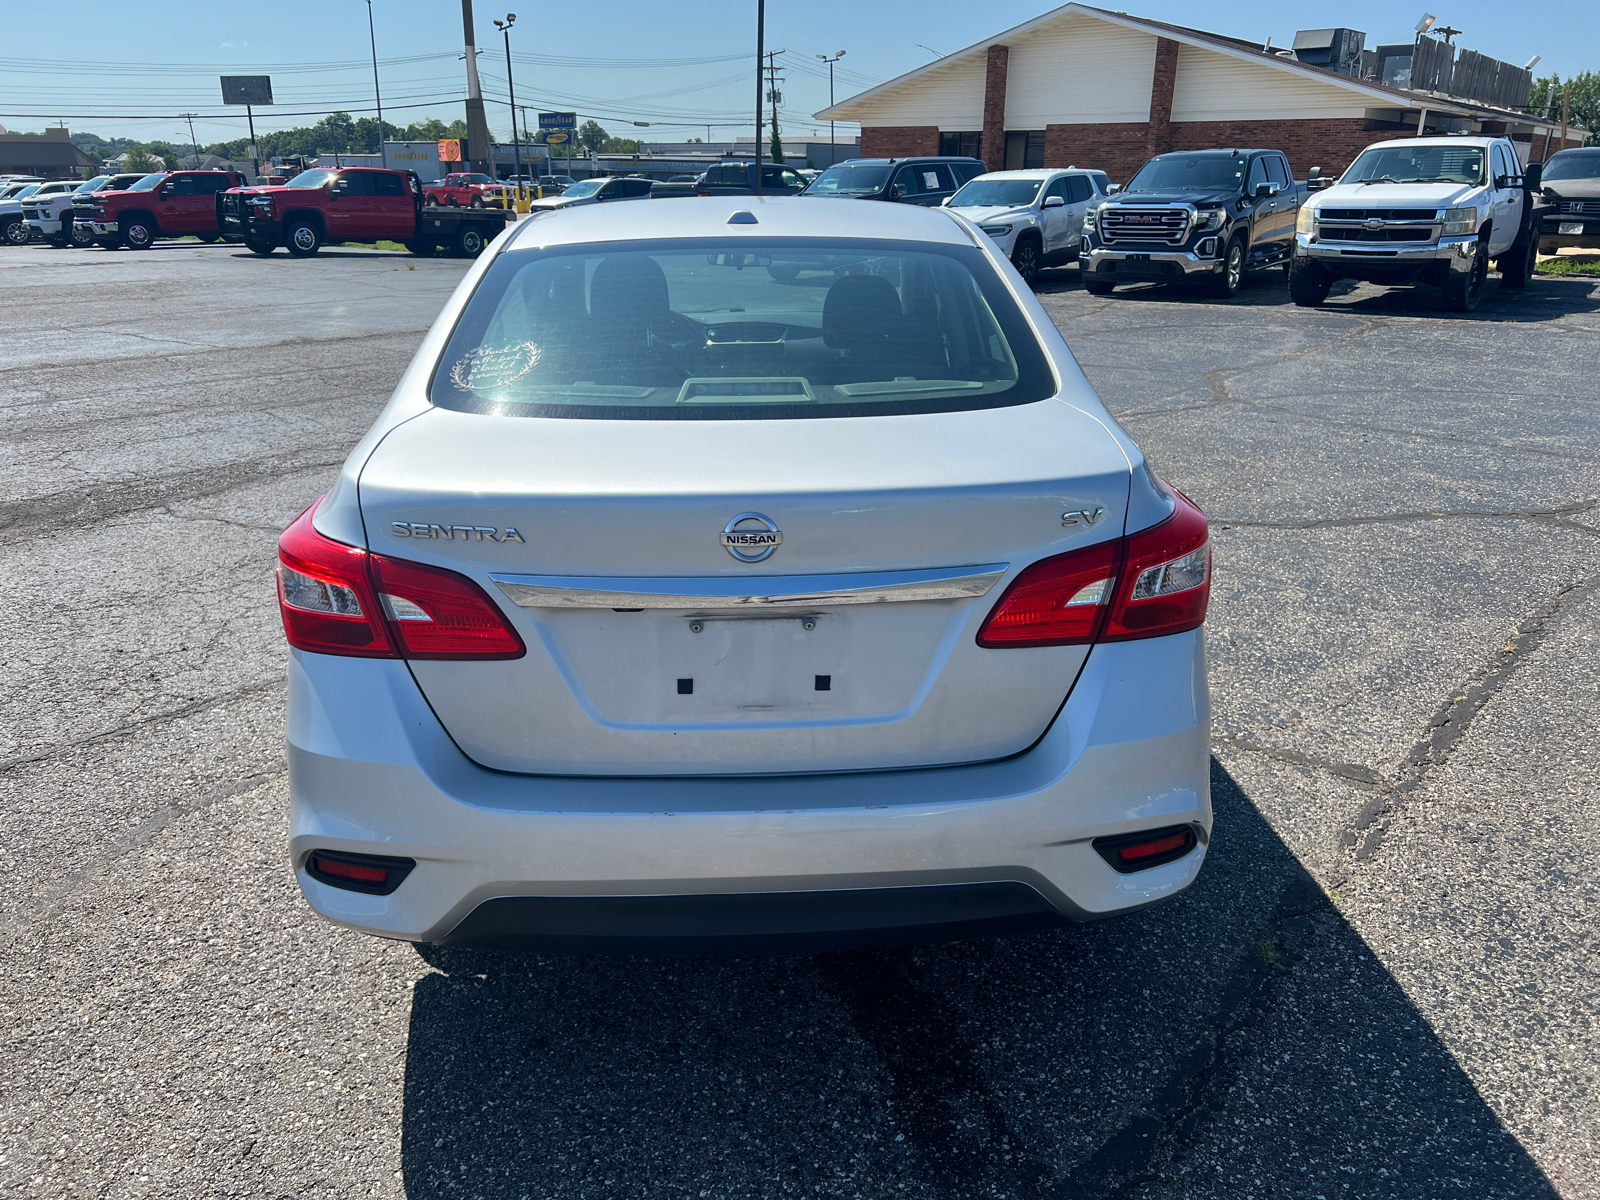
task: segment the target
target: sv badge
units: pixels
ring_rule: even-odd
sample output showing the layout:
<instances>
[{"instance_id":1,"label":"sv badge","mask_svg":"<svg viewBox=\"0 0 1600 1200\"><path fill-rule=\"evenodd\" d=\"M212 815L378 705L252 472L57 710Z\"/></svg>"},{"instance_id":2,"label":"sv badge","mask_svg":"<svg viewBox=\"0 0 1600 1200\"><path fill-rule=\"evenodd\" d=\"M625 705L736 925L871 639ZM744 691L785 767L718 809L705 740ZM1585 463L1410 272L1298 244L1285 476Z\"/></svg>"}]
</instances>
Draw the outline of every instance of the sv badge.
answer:
<instances>
[{"instance_id":1,"label":"sv badge","mask_svg":"<svg viewBox=\"0 0 1600 1200\"><path fill-rule=\"evenodd\" d=\"M1104 513L1103 507L1096 506L1092 509L1074 510L1063 513L1061 520L1064 527L1072 527L1093 526L1100 520Z\"/></svg>"}]
</instances>

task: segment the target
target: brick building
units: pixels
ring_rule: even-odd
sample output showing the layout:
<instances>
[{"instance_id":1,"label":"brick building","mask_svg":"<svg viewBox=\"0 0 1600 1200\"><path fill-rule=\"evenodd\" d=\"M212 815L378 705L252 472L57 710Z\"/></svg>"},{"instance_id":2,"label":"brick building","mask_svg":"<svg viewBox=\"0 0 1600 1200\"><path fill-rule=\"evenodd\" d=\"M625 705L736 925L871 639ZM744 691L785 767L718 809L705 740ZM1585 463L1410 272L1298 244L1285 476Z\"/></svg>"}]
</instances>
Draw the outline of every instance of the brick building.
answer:
<instances>
[{"instance_id":1,"label":"brick building","mask_svg":"<svg viewBox=\"0 0 1600 1200\"><path fill-rule=\"evenodd\" d=\"M1449 131L1509 135L1529 162L1561 149L1561 127L1520 113L1430 93L1409 91L1295 60L1262 45L1070 2L1050 12L814 114L818 120L854 120L862 125L862 154L871 158L960 153L982 157L991 170L1074 165L1105 169L1114 180L1125 181L1149 156L1169 151L1234 146L1282 148L1301 178L1312 165L1336 175L1368 144L1392 137ZM1584 131L1573 130L1567 145L1581 144Z\"/></svg>"}]
</instances>

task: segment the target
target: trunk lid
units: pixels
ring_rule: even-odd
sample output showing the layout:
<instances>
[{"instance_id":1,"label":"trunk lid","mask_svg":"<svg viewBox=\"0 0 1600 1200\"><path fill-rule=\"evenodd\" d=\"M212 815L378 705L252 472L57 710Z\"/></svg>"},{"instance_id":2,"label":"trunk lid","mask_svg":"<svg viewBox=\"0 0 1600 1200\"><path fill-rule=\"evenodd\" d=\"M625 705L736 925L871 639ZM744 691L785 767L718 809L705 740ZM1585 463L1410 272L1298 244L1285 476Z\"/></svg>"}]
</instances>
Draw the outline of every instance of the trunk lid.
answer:
<instances>
[{"instance_id":1,"label":"trunk lid","mask_svg":"<svg viewBox=\"0 0 1600 1200\"><path fill-rule=\"evenodd\" d=\"M1083 646L996 650L977 647L975 633L1011 578L1032 561L1122 534L1129 491L1129 463L1103 425L1080 410L1056 400L970 412L787 421L630 421L494 417L435 409L392 430L361 470L359 501L372 550L470 575L508 615L529 647L524 659L486 662L414 661L409 666L432 707L459 746L479 764L506 771L572 774L782 773L897 768L987 760L1025 750L1051 723L1088 652Z\"/></svg>"}]
</instances>

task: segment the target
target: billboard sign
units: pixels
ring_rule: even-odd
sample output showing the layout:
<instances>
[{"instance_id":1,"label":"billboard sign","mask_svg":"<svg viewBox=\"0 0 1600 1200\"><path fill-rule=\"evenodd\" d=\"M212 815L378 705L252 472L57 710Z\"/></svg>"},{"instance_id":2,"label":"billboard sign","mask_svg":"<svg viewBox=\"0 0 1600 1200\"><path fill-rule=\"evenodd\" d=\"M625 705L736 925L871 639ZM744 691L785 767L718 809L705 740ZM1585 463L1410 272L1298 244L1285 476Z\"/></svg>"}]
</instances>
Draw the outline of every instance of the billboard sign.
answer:
<instances>
[{"instance_id":1,"label":"billboard sign","mask_svg":"<svg viewBox=\"0 0 1600 1200\"><path fill-rule=\"evenodd\" d=\"M464 139L441 139L438 143L438 154L440 162L459 162L464 161Z\"/></svg>"},{"instance_id":2,"label":"billboard sign","mask_svg":"<svg viewBox=\"0 0 1600 1200\"><path fill-rule=\"evenodd\" d=\"M269 106L274 104L270 75L247 75L243 76L220 76L222 98L224 105Z\"/></svg>"},{"instance_id":3,"label":"billboard sign","mask_svg":"<svg viewBox=\"0 0 1600 1200\"><path fill-rule=\"evenodd\" d=\"M568 112L551 112L538 114L538 127L542 130L568 130L575 129L577 124L576 113Z\"/></svg>"},{"instance_id":4,"label":"billboard sign","mask_svg":"<svg viewBox=\"0 0 1600 1200\"><path fill-rule=\"evenodd\" d=\"M566 145L570 140L570 135L566 130L556 129L541 129L539 141L547 145Z\"/></svg>"}]
</instances>

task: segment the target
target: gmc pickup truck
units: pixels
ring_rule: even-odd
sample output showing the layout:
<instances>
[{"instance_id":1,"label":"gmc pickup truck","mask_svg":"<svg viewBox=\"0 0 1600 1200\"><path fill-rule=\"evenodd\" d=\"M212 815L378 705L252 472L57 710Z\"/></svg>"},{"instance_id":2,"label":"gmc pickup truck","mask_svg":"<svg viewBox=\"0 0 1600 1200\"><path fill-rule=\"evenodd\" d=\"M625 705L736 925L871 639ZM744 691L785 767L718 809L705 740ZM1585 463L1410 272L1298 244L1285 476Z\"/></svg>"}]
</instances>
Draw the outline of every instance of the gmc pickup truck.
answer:
<instances>
[{"instance_id":1,"label":"gmc pickup truck","mask_svg":"<svg viewBox=\"0 0 1600 1200\"><path fill-rule=\"evenodd\" d=\"M505 188L488 175L480 173L453 173L446 175L442 181L434 184L424 184L422 190L424 205L480 208L492 206L504 207Z\"/></svg>"},{"instance_id":2,"label":"gmc pickup truck","mask_svg":"<svg viewBox=\"0 0 1600 1200\"><path fill-rule=\"evenodd\" d=\"M1535 213L1538 221L1538 251L1549 255L1567 247L1600 251L1600 147L1561 150L1545 162L1542 169L1543 206Z\"/></svg>"},{"instance_id":3,"label":"gmc pickup truck","mask_svg":"<svg viewBox=\"0 0 1600 1200\"><path fill-rule=\"evenodd\" d=\"M371 168L315 169L296 175L284 185L233 189L216 196L216 210L222 228L258 255L269 255L281 244L294 256L316 255L324 243L396 241L418 256L432 255L440 246L465 257L474 257L517 216L510 210L432 207L423 211L421 182L413 171Z\"/></svg>"},{"instance_id":4,"label":"gmc pickup truck","mask_svg":"<svg viewBox=\"0 0 1600 1200\"><path fill-rule=\"evenodd\" d=\"M1118 283L1152 282L1202 284L1217 296L1230 297L1240 290L1247 272L1288 266L1297 213L1308 194L1308 184L1294 181L1285 154L1272 149L1227 149L1163 154L1146 163L1124 189L1086 211L1081 257L1085 289L1096 295L1110 295Z\"/></svg>"},{"instance_id":5,"label":"gmc pickup truck","mask_svg":"<svg viewBox=\"0 0 1600 1200\"><path fill-rule=\"evenodd\" d=\"M88 229L98 244L111 250L123 245L132 250L149 250L158 238L195 235L202 241L216 241L222 234L216 215L216 195L222 191L243 184L243 177L235 173L215 171L183 171L174 173L158 172L144 176L122 192L98 192L90 196L88 219L75 217L76 226Z\"/></svg>"},{"instance_id":6,"label":"gmc pickup truck","mask_svg":"<svg viewBox=\"0 0 1600 1200\"><path fill-rule=\"evenodd\" d=\"M655 182L648 191L652 198L666 198L690 196L749 195L755 191L755 163L746 161L723 163L710 167L693 182ZM761 164L763 195L796 195L805 187L805 181L792 169L776 164Z\"/></svg>"},{"instance_id":7,"label":"gmc pickup truck","mask_svg":"<svg viewBox=\"0 0 1600 1200\"><path fill-rule=\"evenodd\" d=\"M1355 279L1387 284L1419 282L1439 287L1446 310L1466 313L1476 308L1484 291L1490 258L1498 259L1502 287L1521 289L1532 275L1538 243L1533 204L1540 187L1539 164L1523 169L1513 144L1505 138L1448 136L1385 141L1367 147L1334 186L1301 209L1298 217L1290 279L1291 298L1299 306L1320 306L1336 279Z\"/></svg>"}]
</instances>

